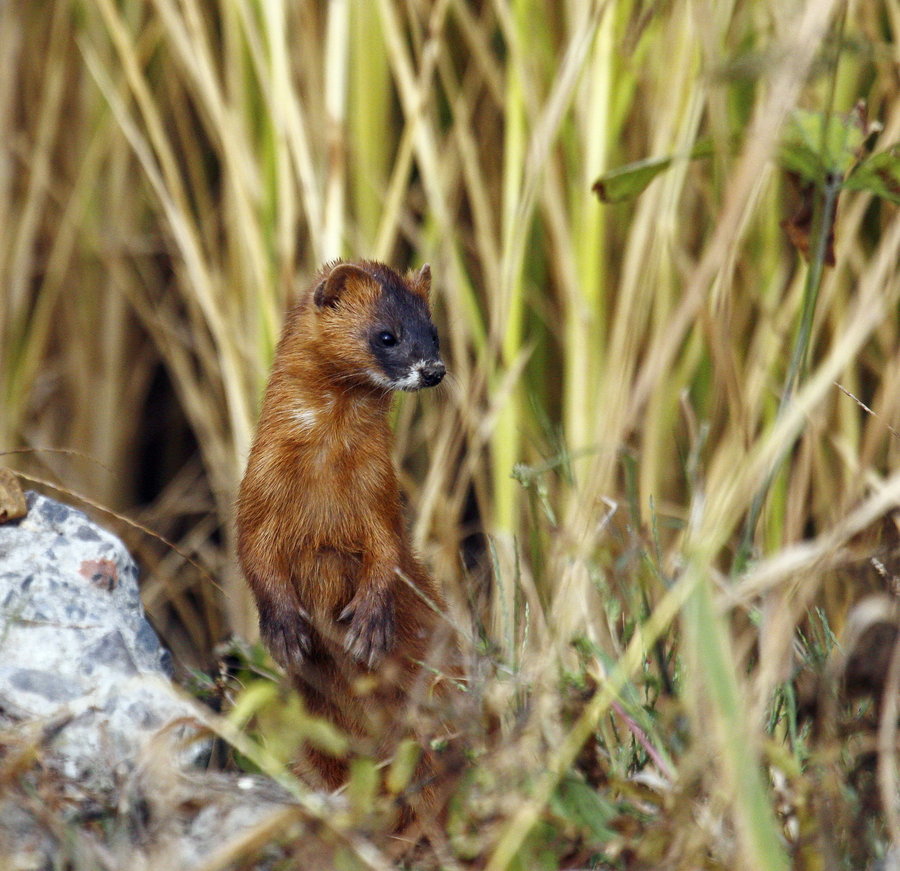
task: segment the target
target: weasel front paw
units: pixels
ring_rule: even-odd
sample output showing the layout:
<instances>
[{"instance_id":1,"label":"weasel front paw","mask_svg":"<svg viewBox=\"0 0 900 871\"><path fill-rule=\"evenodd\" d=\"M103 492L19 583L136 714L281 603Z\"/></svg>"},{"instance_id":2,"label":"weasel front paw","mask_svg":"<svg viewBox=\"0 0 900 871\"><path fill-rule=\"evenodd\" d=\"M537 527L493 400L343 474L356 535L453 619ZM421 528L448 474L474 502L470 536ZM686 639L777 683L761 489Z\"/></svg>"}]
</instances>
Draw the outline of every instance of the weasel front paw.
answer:
<instances>
[{"instance_id":1,"label":"weasel front paw","mask_svg":"<svg viewBox=\"0 0 900 871\"><path fill-rule=\"evenodd\" d=\"M393 648L395 636L395 612L392 598L389 594L365 595L358 594L340 614L339 621L350 621L344 645L346 650L355 660L371 669L376 667Z\"/></svg>"},{"instance_id":2,"label":"weasel front paw","mask_svg":"<svg viewBox=\"0 0 900 871\"><path fill-rule=\"evenodd\" d=\"M295 610L280 610L260 614L260 629L262 638L274 659L285 669L300 666L312 650L312 630L308 614L299 607Z\"/></svg>"}]
</instances>

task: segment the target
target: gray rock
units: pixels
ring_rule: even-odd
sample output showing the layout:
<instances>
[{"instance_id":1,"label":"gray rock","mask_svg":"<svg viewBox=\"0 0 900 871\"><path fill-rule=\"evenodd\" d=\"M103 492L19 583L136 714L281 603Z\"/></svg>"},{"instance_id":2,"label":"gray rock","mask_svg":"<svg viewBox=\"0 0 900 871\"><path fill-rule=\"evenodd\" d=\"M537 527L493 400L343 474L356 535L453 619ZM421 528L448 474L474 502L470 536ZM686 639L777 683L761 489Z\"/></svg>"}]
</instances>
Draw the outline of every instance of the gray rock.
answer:
<instances>
[{"instance_id":1,"label":"gray rock","mask_svg":"<svg viewBox=\"0 0 900 871\"><path fill-rule=\"evenodd\" d=\"M63 776L77 781L87 791L104 793L115 789L121 772L164 723L194 716L194 707L180 696L169 681L169 658L146 621L140 601L135 564L119 539L92 523L82 512L35 493L27 494L28 516L0 527L0 709L21 721L71 719L47 748L50 760ZM195 742L185 750L188 765L208 748ZM179 728L177 737L184 738L188 727Z\"/></svg>"},{"instance_id":2,"label":"gray rock","mask_svg":"<svg viewBox=\"0 0 900 871\"><path fill-rule=\"evenodd\" d=\"M0 526L0 735L6 772L21 772L0 797L0 869L62 868L67 858L77 868L193 868L204 864L212 853L229 849L267 821L287 814L300 825L288 793L265 778L202 770L196 765L209 757L209 740L199 739L204 713L171 683L171 660L146 619L140 601L135 564L120 541L74 509L37 494L27 494L28 516ZM254 868L270 868L285 857L280 850L268 844Z\"/></svg>"}]
</instances>

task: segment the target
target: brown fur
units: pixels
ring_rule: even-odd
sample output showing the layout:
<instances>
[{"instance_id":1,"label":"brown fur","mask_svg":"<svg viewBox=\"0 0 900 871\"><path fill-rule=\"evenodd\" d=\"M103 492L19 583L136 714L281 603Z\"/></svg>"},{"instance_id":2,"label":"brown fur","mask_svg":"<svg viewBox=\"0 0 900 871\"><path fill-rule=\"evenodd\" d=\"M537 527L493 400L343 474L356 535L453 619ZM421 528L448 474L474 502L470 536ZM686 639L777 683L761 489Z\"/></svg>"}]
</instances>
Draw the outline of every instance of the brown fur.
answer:
<instances>
[{"instance_id":1,"label":"brown fur","mask_svg":"<svg viewBox=\"0 0 900 871\"><path fill-rule=\"evenodd\" d=\"M364 337L375 316L382 288L377 277L388 267L363 260L359 265L333 264L324 267L287 315L238 501L238 556L259 608L261 635L274 656L293 677L309 708L358 738L374 753L387 753L405 729L398 719L409 697L426 692L432 675L415 663L427 659L439 628L438 617L416 590L441 610L445 606L438 588L411 549L402 514L400 493L392 458L392 436L387 420L392 394L370 374L378 366ZM306 761L331 789L346 777L343 762L309 750ZM427 304L430 276L427 267L413 276L390 275Z\"/></svg>"}]
</instances>

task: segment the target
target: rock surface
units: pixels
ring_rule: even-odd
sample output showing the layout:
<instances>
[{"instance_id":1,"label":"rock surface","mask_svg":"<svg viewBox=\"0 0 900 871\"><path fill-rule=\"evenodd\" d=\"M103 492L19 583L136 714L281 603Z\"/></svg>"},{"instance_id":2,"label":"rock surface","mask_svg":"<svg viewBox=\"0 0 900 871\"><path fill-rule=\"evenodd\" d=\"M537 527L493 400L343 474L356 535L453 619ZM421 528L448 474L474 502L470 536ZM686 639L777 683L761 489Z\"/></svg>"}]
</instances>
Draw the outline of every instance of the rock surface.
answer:
<instances>
[{"instance_id":1,"label":"rock surface","mask_svg":"<svg viewBox=\"0 0 900 871\"><path fill-rule=\"evenodd\" d=\"M199 740L198 708L171 684L171 660L144 615L139 596L136 565L120 541L74 509L38 494L28 493L26 517L0 526L0 782L0 869L196 867L267 818L295 810L284 791L264 779L240 774L208 773L197 767L208 755L210 740ZM60 849L81 855L85 864L74 861L60 865ZM257 867L267 867L273 855Z\"/></svg>"},{"instance_id":2,"label":"rock surface","mask_svg":"<svg viewBox=\"0 0 900 871\"><path fill-rule=\"evenodd\" d=\"M136 567L120 540L90 522L82 512L30 492L27 517L0 527L0 709L20 721L68 721L50 746L55 769L90 792L110 791L117 785L120 767L127 764L166 722L195 715L193 707L178 696L170 683L171 661L144 615L139 596ZM193 744L194 757L204 748Z\"/></svg>"}]
</instances>

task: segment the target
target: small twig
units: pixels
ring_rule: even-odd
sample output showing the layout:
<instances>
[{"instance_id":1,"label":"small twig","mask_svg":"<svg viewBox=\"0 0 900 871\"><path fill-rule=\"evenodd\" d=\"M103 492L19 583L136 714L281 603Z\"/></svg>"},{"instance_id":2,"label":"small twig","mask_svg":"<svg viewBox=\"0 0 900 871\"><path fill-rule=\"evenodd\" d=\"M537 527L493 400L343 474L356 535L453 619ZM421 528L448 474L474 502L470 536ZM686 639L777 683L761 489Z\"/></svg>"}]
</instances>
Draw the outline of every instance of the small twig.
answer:
<instances>
[{"instance_id":1,"label":"small twig","mask_svg":"<svg viewBox=\"0 0 900 871\"><path fill-rule=\"evenodd\" d=\"M878 414L847 389L837 382L833 382L836 387L847 396L856 402L859 407L868 414L877 419ZM900 438L900 431L889 425L887 425L887 430L895 437Z\"/></svg>"},{"instance_id":2,"label":"small twig","mask_svg":"<svg viewBox=\"0 0 900 871\"><path fill-rule=\"evenodd\" d=\"M4 456L20 454L42 454L47 453L75 457L86 460L110 474L114 474L113 470L91 455L75 449L59 448L35 447L26 447L0 451L0 457Z\"/></svg>"},{"instance_id":3,"label":"small twig","mask_svg":"<svg viewBox=\"0 0 900 871\"><path fill-rule=\"evenodd\" d=\"M663 776L670 782L674 781L674 774L668 764L662 757L653 745L648 736L633 718L627 714L621 704L614 699L611 703L611 708L621 717L635 738L641 745L655 764Z\"/></svg>"}]
</instances>

